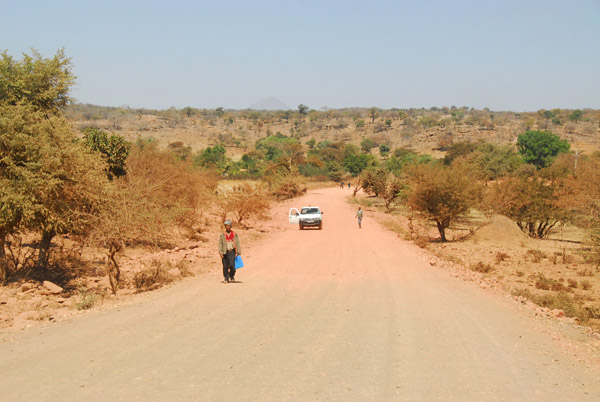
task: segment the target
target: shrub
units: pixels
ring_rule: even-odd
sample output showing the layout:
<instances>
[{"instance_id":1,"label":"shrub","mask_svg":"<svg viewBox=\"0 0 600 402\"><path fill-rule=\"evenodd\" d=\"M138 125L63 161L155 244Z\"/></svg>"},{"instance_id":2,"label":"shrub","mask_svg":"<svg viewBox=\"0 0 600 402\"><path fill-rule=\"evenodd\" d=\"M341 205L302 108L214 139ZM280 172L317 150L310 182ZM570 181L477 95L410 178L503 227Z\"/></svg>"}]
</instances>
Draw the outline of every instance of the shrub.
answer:
<instances>
[{"instance_id":1,"label":"shrub","mask_svg":"<svg viewBox=\"0 0 600 402\"><path fill-rule=\"evenodd\" d=\"M534 249L529 249L525 254L531 256L532 260L532 262L537 263L541 262L542 259L546 257L546 254L540 250Z\"/></svg>"},{"instance_id":2,"label":"shrub","mask_svg":"<svg viewBox=\"0 0 600 402\"><path fill-rule=\"evenodd\" d=\"M508 178L495 185L489 195L488 204L492 210L509 218L517 223L521 230L532 237L541 238L546 238L555 226L568 221L571 215L556 199L562 185L559 181L548 181L538 175L531 177L524 176Z\"/></svg>"},{"instance_id":3,"label":"shrub","mask_svg":"<svg viewBox=\"0 0 600 402\"><path fill-rule=\"evenodd\" d=\"M557 155L569 151L570 146L566 140L563 140L557 135L547 131L534 131L530 130L522 134L518 137L517 146L519 152L523 157L526 163L530 163L540 169L549 166Z\"/></svg>"},{"instance_id":4,"label":"shrub","mask_svg":"<svg viewBox=\"0 0 600 402\"><path fill-rule=\"evenodd\" d=\"M496 254L496 262L499 263L506 260L510 258L510 256L506 253L498 251Z\"/></svg>"},{"instance_id":5,"label":"shrub","mask_svg":"<svg viewBox=\"0 0 600 402\"><path fill-rule=\"evenodd\" d=\"M138 272L134 275L134 283L136 288L140 291L155 289L164 285L172 282L174 279L172 275L168 273L169 269L173 268L170 263L155 259L154 259L147 265L146 265L142 271Z\"/></svg>"},{"instance_id":6,"label":"shrub","mask_svg":"<svg viewBox=\"0 0 600 402\"><path fill-rule=\"evenodd\" d=\"M431 163L425 164L413 165L409 175L408 205L413 210L436 223L442 242L447 241L445 231L453 221L465 215L476 202L478 197L479 187L467 170L457 167L448 167L440 164Z\"/></svg>"},{"instance_id":7,"label":"shrub","mask_svg":"<svg viewBox=\"0 0 600 402\"><path fill-rule=\"evenodd\" d=\"M470 269L477 272L484 273L488 273L492 271L493 267L489 264L484 263L480 261L475 264L471 265Z\"/></svg>"},{"instance_id":8,"label":"shrub","mask_svg":"<svg viewBox=\"0 0 600 402\"><path fill-rule=\"evenodd\" d=\"M239 187L228 193L220 195L218 202L221 208L223 219L229 212L233 213L238 223L241 223L251 218L267 218L269 209L269 199L265 190L260 186L253 186L245 182Z\"/></svg>"},{"instance_id":9,"label":"shrub","mask_svg":"<svg viewBox=\"0 0 600 402\"><path fill-rule=\"evenodd\" d=\"M553 279L547 278L544 274L540 273L538 278L534 286L538 289L547 290L560 291L564 291L565 289L564 285L563 285L559 282Z\"/></svg>"}]
</instances>

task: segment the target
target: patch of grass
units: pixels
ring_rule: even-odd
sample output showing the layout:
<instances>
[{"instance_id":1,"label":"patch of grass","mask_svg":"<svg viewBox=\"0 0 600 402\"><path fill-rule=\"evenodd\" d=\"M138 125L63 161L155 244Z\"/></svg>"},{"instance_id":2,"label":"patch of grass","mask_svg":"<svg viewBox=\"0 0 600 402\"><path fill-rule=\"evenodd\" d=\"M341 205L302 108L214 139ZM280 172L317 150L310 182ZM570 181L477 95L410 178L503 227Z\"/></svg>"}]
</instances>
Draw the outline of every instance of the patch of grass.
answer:
<instances>
[{"instance_id":1,"label":"patch of grass","mask_svg":"<svg viewBox=\"0 0 600 402\"><path fill-rule=\"evenodd\" d=\"M493 267L489 264L484 263L481 261L477 262L477 263L470 266L470 269L477 272L484 273L488 273L492 271Z\"/></svg>"},{"instance_id":2,"label":"patch of grass","mask_svg":"<svg viewBox=\"0 0 600 402\"><path fill-rule=\"evenodd\" d=\"M591 269L589 268L586 268L579 270L577 273L578 276L585 277L593 277L595 276L595 272Z\"/></svg>"},{"instance_id":3,"label":"patch of grass","mask_svg":"<svg viewBox=\"0 0 600 402\"><path fill-rule=\"evenodd\" d=\"M543 290L561 291L565 291L568 289L563 284L556 280L547 277L542 273L540 273L535 284L535 288Z\"/></svg>"},{"instance_id":4,"label":"patch of grass","mask_svg":"<svg viewBox=\"0 0 600 402\"><path fill-rule=\"evenodd\" d=\"M568 285L569 287L574 289L578 288L578 283L577 281L572 279L568 279Z\"/></svg>"},{"instance_id":5,"label":"patch of grass","mask_svg":"<svg viewBox=\"0 0 600 402\"><path fill-rule=\"evenodd\" d=\"M588 280L583 280L582 282L581 280L581 285L582 289L586 290L590 290L592 287L592 285L590 281Z\"/></svg>"},{"instance_id":6,"label":"patch of grass","mask_svg":"<svg viewBox=\"0 0 600 402\"><path fill-rule=\"evenodd\" d=\"M522 277L526 274L522 271L518 270L514 273L519 277Z\"/></svg>"},{"instance_id":7,"label":"patch of grass","mask_svg":"<svg viewBox=\"0 0 600 402\"><path fill-rule=\"evenodd\" d=\"M553 309L558 309L563 310L566 316L571 317L576 317L583 323L588 322L590 318L592 318L588 309L580 304L575 302L575 300L565 292L561 292L554 294L548 294L539 296L532 293L527 289L516 289L511 293L515 296L521 296L542 307Z\"/></svg>"}]
</instances>

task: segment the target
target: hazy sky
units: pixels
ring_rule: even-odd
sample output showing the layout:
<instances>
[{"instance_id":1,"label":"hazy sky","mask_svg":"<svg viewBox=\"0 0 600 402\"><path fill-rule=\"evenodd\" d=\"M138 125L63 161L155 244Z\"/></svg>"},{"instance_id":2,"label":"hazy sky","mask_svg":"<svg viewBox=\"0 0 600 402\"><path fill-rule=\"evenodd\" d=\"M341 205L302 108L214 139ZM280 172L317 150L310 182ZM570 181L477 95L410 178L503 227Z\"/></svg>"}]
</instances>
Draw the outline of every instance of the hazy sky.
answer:
<instances>
[{"instance_id":1,"label":"hazy sky","mask_svg":"<svg viewBox=\"0 0 600 402\"><path fill-rule=\"evenodd\" d=\"M465 106L498 110L530 111L545 108L600 108L600 0L496 0L382 1L287 0L141 1L115 0L0 0L0 47L16 58L33 47L49 58L62 46L72 61L78 79L72 95L80 102L101 105L155 108L182 107L212 108L219 107L242 109L265 97L275 97L295 109L300 102L312 108L370 107L399 108L441 106Z\"/></svg>"}]
</instances>

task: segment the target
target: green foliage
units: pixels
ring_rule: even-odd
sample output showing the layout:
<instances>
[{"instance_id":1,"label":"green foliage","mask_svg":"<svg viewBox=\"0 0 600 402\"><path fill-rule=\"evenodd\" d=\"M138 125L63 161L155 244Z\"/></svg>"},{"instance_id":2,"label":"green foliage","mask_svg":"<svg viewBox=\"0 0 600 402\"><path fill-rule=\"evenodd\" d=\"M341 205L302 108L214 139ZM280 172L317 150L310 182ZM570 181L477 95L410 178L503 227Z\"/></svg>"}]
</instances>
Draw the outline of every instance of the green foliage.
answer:
<instances>
[{"instance_id":1,"label":"green foliage","mask_svg":"<svg viewBox=\"0 0 600 402\"><path fill-rule=\"evenodd\" d=\"M371 138L364 138L361 142L360 144L362 152L369 153L371 149L375 147L375 141Z\"/></svg>"},{"instance_id":2,"label":"green foliage","mask_svg":"<svg viewBox=\"0 0 600 402\"><path fill-rule=\"evenodd\" d=\"M570 151L570 146L566 140L563 140L557 135L547 131L538 131L530 130L519 136L517 143L517 149L522 156L525 162L533 165L540 169L549 166L558 154Z\"/></svg>"},{"instance_id":3,"label":"green foliage","mask_svg":"<svg viewBox=\"0 0 600 402\"><path fill-rule=\"evenodd\" d=\"M568 119L575 122L582 120L583 116L583 112L581 110L577 109L575 110L569 114Z\"/></svg>"},{"instance_id":4,"label":"green foliage","mask_svg":"<svg viewBox=\"0 0 600 402\"><path fill-rule=\"evenodd\" d=\"M97 128L91 128L84 129L84 143L91 149L100 153L103 157L107 164L107 174L110 179L122 176L126 174L126 161L131 149L131 144L122 137L114 134L109 136L107 133Z\"/></svg>"},{"instance_id":5,"label":"green foliage","mask_svg":"<svg viewBox=\"0 0 600 402\"><path fill-rule=\"evenodd\" d=\"M74 78L70 70L70 63L61 50L53 59L45 59L34 51L32 56L24 55L23 61L15 61L3 52L0 67L0 182L2 189L0 193L0 246L0 258L4 256L4 240L7 234L25 230L33 231L41 234L37 268L45 268L52 239L57 234L70 233L76 235L83 234L91 228L95 217L101 208L107 182L101 159L76 140L69 122L62 116L61 111L69 100L68 92Z\"/></svg>"},{"instance_id":6,"label":"green foliage","mask_svg":"<svg viewBox=\"0 0 600 402\"><path fill-rule=\"evenodd\" d=\"M391 157L386 160L385 164L386 168L390 171L398 175L403 171L405 167L412 164L416 164L427 163L434 159L429 155L420 155L413 151L405 148L397 148Z\"/></svg>"},{"instance_id":7,"label":"green foliage","mask_svg":"<svg viewBox=\"0 0 600 402\"><path fill-rule=\"evenodd\" d=\"M299 114L303 115L307 115L309 111L309 107L302 104L301 103L298 107L298 110Z\"/></svg>"},{"instance_id":8,"label":"green foliage","mask_svg":"<svg viewBox=\"0 0 600 402\"><path fill-rule=\"evenodd\" d=\"M220 145L216 145L213 147L209 146L202 151L195 159L195 163L200 166L213 169L223 169L225 166L227 161L225 156L226 152L225 148Z\"/></svg>"},{"instance_id":9,"label":"green foliage","mask_svg":"<svg viewBox=\"0 0 600 402\"><path fill-rule=\"evenodd\" d=\"M355 124L355 127L358 129L363 128L365 125L365 121L362 119L358 119Z\"/></svg>"},{"instance_id":10,"label":"green foliage","mask_svg":"<svg viewBox=\"0 0 600 402\"><path fill-rule=\"evenodd\" d=\"M390 149L387 145L383 144L382 143L379 147L379 151L381 156L385 156L384 157L388 155L390 151Z\"/></svg>"},{"instance_id":11,"label":"green foliage","mask_svg":"<svg viewBox=\"0 0 600 402\"><path fill-rule=\"evenodd\" d=\"M16 61L5 51L1 53L0 66L0 102L5 105L10 105L14 106L20 103L30 105L36 110L46 113L56 114L67 106L71 99L68 95L71 87L74 83L75 77L71 70L72 66L70 59L66 57L63 50L59 50L53 58L44 58L37 51L33 50L31 55L24 54L22 60Z\"/></svg>"},{"instance_id":12,"label":"green foliage","mask_svg":"<svg viewBox=\"0 0 600 402\"><path fill-rule=\"evenodd\" d=\"M463 164L471 168L476 174L477 178L486 181L494 180L514 173L520 168L523 163L521 156L510 145L499 145L491 143L479 143L476 149L468 153L453 160L453 164Z\"/></svg>"},{"instance_id":13,"label":"green foliage","mask_svg":"<svg viewBox=\"0 0 600 402\"><path fill-rule=\"evenodd\" d=\"M366 168L375 164L375 159L373 155L367 154L352 154L345 158L343 164L345 169L349 172L354 176L356 176L362 172Z\"/></svg>"},{"instance_id":14,"label":"green foliage","mask_svg":"<svg viewBox=\"0 0 600 402\"><path fill-rule=\"evenodd\" d=\"M308 145L310 149L312 149L316 146L315 145L316 142L314 138L309 139L306 143L306 145Z\"/></svg>"}]
</instances>

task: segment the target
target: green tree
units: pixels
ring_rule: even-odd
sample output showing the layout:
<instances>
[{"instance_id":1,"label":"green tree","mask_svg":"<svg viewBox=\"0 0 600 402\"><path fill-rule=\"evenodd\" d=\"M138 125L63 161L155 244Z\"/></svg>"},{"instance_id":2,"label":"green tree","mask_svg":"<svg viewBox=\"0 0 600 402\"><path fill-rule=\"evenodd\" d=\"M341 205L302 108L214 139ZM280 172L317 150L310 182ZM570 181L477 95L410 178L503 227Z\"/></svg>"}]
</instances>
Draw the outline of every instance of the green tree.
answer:
<instances>
[{"instance_id":1,"label":"green tree","mask_svg":"<svg viewBox=\"0 0 600 402\"><path fill-rule=\"evenodd\" d=\"M303 115L307 115L309 111L309 107L302 104L301 103L298 107L298 110L299 114Z\"/></svg>"},{"instance_id":2,"label":"green tree","mask_svg":"<svg viewBox=\"0 0 600 402\"><path fill-rule=\"evenodd\" d=\"M580 121L583 117L583 113L581 110L577 109L576 109L569 114L568 119L575 122Z\"/></svg>"},{"instance_id":3,"label":"green tree","mask_svg":"<svg viewBox=\"0 0 600 402\"><path fill-rule=\"evenodd\" d=\"M375 161L374 157L369 154L351 154L343 160L344 168L354 176L356 176L368 167L373 165Z\"/></svg>"},{"instance_id":4,"label":"green tree","mask_svg":"<svg viewBox=\"0 0 600 402\"><path fill-rule=\"evenodd\" d=\"M549 166L558 154L570 151L570 146L566 140L563 140L557 135L547 131L537 131L531 130L519 135L517 143L517 149L522 156L525 162L533 165L540 169Z\"/></svg>"},{"instance_id":5,"label":"green tree","mask_svg":"<svg viewBox=\"0 0 600 402\"><path fill-rule=\"evenodd\" d=\"M131 149L131 144L124 137L116 135L109 135L105 132L97 128L90 127L85 129L83 139L85 144L91 149L100 153L103 157L107 164L107 174L109 179L122 176L126 174L126 161Z\"/></svg>"}]
</instances>

